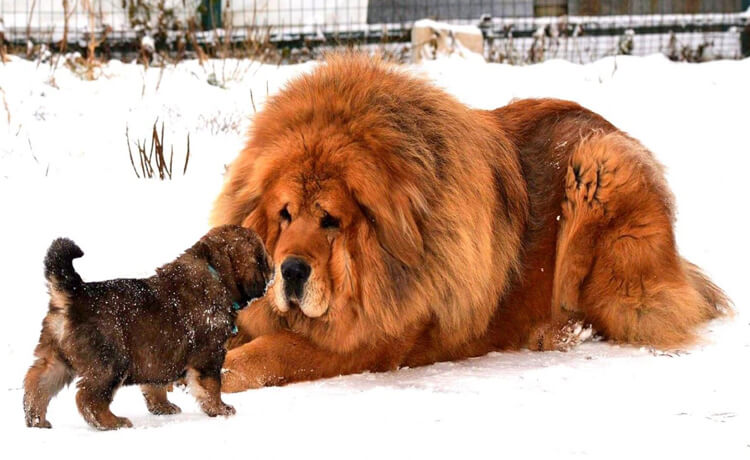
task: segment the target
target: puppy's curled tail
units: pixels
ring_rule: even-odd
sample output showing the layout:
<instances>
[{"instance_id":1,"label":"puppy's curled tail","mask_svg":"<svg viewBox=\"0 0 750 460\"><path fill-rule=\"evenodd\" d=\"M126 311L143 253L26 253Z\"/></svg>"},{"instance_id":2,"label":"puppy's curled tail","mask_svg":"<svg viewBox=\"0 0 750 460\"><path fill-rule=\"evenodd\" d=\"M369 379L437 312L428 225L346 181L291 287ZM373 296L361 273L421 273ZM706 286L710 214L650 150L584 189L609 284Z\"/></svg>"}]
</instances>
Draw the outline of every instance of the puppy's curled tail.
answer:
<instances>
[{"instance_id":1,"label":"puppy's curled tail","mask_svg":"<svg viewBox=\"0 0 750 460\"><path fill-rule=\"evenodd\" d=\"M85 254L72 240L65 238L59 238L54 240L47 252L44 263L45 267L45 277L49 284L50 293L53 299L53 304L55 298L68 298L78 290L82 283L82 279L75 270L73 266L73 260L81 257ZM63 305L57 305L59 308Z\"/></svg>"}]
</instances>

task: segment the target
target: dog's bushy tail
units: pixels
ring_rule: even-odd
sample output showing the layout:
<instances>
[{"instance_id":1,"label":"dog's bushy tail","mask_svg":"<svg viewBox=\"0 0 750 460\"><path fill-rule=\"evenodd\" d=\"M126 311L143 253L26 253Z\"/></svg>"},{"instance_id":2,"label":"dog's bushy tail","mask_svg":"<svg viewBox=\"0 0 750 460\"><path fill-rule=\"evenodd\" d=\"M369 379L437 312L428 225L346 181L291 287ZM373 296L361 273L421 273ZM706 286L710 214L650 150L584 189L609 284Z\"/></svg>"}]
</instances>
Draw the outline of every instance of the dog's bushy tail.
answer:
<instances>
[{"instance_id":1,"label":"dog's bushy tail","mask_svg":"<svg viewBox=\"0 0 750 460\"><path fill-rule=\"evenodd\" d=\"M733 315L732 302L723 291L714 283L708 277L699 267L684 259L683 258L682 264L690 283L693 287L699 293L706 303L706 316L711 319L724 315Z\"/></svg>"},{"instance_id":2,"label":"dog's bushy tail","mask_svg":"<svg viewBox=\"0 0 750 460\"><path fill-rule=\"evenodd\" d=\"M51 297L50 307L65 308L68 306L70 298L79 289L83 282L81 278L75 270L73 266L73 260L81 257L85 254L72 240L65 238L59 238L54 240L47 252L44 263L45 267L45 277L48 283Z\"/></svg>"}]
</instances>

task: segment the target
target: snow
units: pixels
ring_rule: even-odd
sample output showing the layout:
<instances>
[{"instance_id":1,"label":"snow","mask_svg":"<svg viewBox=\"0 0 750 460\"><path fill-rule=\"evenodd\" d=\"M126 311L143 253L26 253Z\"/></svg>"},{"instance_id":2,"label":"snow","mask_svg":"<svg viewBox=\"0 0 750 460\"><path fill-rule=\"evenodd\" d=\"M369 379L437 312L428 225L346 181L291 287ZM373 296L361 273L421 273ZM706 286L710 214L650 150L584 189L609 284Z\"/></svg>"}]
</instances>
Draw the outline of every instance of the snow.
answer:
<instances>
[{"instance_id":1,"label":"snow","mask_svg":"<svg viewBox=\"0 0 750 460\"><path fill-rule=\"evenodd\" d=\"M428 77L471 106L491 109L518 97L550 96L577 100L644 142L668 168L668 179L678 203L677 240L683 255L703 267L737 304L736 317L709 323L702 343L686 350L662 352L589 341L566 353L495 353L479 358L381 374L364 374L223 396L238 412L233 418L206 418L188 393L176 389L169 397L184 410L175 416L150 416L136 387L120 389L112 406L114 414L129 417L136 428L103 434L90 429L76 411L73 388L66 389L51 402L48 415L53 430L27 429L23 423L21 383L31 360L47 301L42 274L42 258L53 237L70 236L87 254L75 264L85 280L149 276L155 267L173 259L206 231L208 211L221 184L224 167L238 153L253 112L290 77L310 70L315 63L280 67L247 61L186 62L163 69L113 61L101 67L99 79L88 82L61 62L56 66L13 58L0 71L0 301L6 315L0 323L0 408L4 446L9 458L70 452L81 458L98 457L236 455L251 458L306 457L317 458L389 458L393 457L484 458L746 458L750 452L750 377L750 318L748 314L747 172L748 166L747 108L750 104L750 60L687 64L671 62L661 56L609 58L582 66L558 60L521 68L449 57L412 67L414 73ZM165 125L166 146L174 145L176 175L172 181L138 180L133 173L124 137L127 126L131 141L149 139L156 118ZM186 176L180 175L188 132L192 153Z\"/></svg>"}]
</instances>

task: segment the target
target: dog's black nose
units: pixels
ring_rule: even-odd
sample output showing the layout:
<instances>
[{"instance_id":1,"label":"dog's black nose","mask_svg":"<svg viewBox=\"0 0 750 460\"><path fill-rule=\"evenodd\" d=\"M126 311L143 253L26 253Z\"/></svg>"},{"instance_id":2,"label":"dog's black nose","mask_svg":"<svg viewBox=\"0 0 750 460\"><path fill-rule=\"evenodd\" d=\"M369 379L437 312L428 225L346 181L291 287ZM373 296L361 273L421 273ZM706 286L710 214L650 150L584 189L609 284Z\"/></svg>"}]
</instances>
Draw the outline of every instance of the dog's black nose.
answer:
<instances>
[{"instance_id":1,"label":"dog's black nose","mask_svg":"<svg viewBox=\"0 0 750 460\"><path fill-rule=\"evenodd\" d=\"M285 292L288 297L295 297L299 299L303 296L303 287L310 275L311 271L310 265L302 259L298 257L287 257L281 265L281 273L285 282Z\"/></svg>"}]
</instances>

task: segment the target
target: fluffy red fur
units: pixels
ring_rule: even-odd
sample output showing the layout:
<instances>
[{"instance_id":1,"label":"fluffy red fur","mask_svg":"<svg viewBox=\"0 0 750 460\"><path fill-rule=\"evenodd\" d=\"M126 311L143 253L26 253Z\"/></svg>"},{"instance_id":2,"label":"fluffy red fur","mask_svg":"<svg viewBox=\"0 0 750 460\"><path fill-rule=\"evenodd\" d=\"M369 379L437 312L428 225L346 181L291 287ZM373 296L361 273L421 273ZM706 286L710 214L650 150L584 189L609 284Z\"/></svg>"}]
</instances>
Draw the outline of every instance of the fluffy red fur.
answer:
<instances>
[{"instance_id":1,"label":"fluffy red fur","mask_svg":"<svg viewBox=\"0 0 750 460\"><path fill-rule=\"evenodd\" d=\"M570 320L590 323L609 340L669 348L691 343L697 325L716 316L728 302L721 291L676 252L673 230L673 202L659 165L644 147L596 114L574 103L556 100L522 100L493 111L471 110L440 90L392 65L352 55L333 57L309 74L293 80L257 114L246 146L231 168L213 213L213 224L238 223L252 228L262 236L277 265L277 281L264 298L243 312L238 320L242 333L227 355L222 385L225 392L364 371L379 371L481 355L493 350L566 348ZM278 266L290 256L302 258L312 267L303 297L294 302L285 297Z\"/></svg>"}]
</instances>

